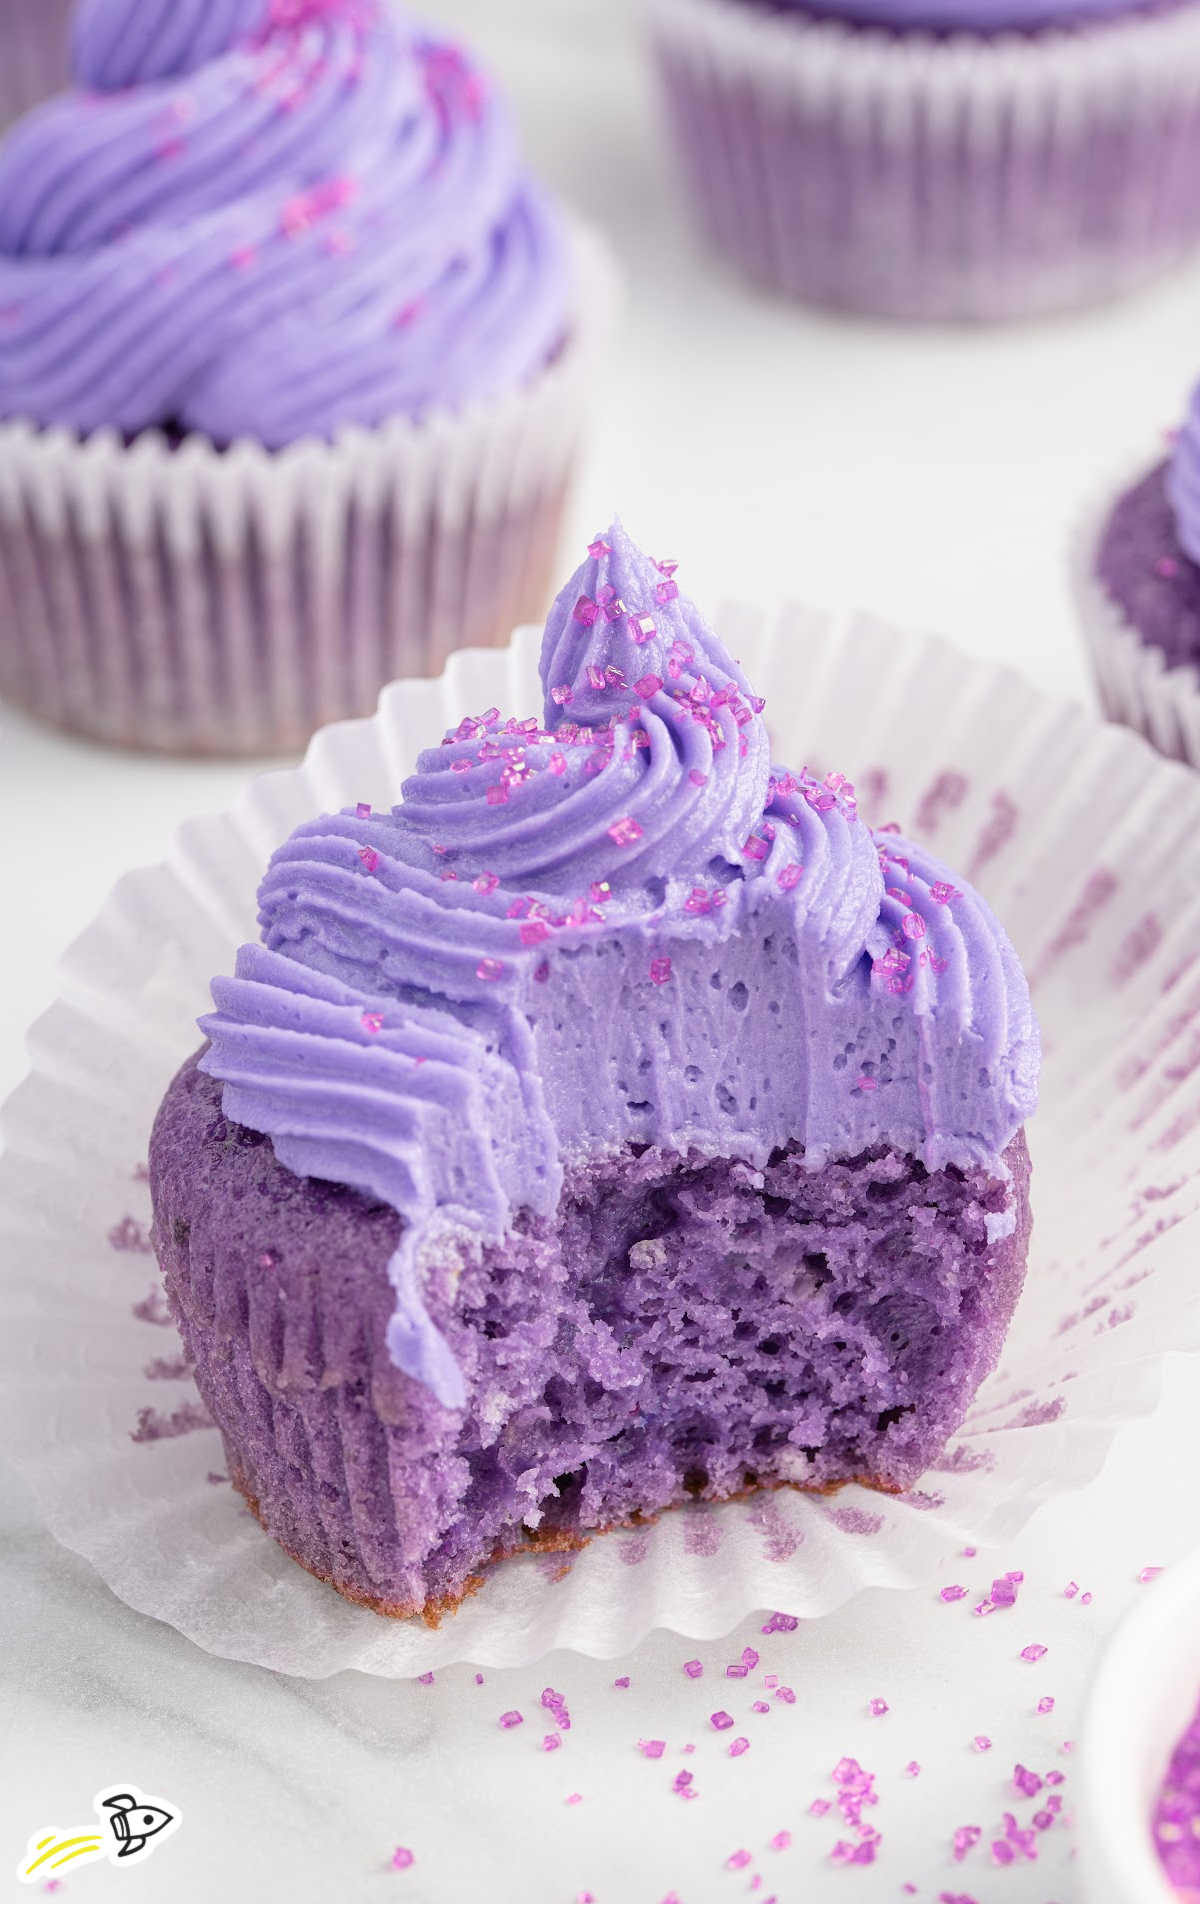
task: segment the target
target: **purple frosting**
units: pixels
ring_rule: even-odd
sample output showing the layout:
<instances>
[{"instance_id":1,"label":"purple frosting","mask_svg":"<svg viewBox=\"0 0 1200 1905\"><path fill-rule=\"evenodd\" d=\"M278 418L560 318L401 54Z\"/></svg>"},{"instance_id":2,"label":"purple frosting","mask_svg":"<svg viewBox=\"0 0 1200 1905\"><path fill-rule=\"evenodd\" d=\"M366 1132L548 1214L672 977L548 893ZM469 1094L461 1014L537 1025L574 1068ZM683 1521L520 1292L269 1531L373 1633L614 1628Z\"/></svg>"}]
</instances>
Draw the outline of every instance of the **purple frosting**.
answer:
<instances>
[{"instance_id":1,"label":"purple frosting","mask_svg":"<svg viewBox=\"0 0 1200 1905\"><path fill-rule=\"evenodd\" d=\"M389 1271L398 1299L387 1342L394 1361L453 1407L463 1398L461 1374L423 1306L423 1266L503 1237L518 1210L553 1214L567 1168L639 1145L765 1162L779 1145L802 1144L809 1169L886 1144L934 1169L986 1167L1004 1177L1001 1154L1034 1106L1039 1043L1025 982L1011 945L986 905L916 846L861 822L849 782L772 768L761 701L673 580L614 524L555 602L542 642L543 717L503 723L496 709L466 721L423 757L391 813L354 809L302 825L274 856L260 891L261 942L242 948L234 977L215 980L204 1068L223 1082L227 1117L271 1137L278 1160L296 1173L354 1187L394 1207L406 1223Z\"/></svg>"},{"instance_id":2,"label":"purple frosting","mask_svg":"<svg viewBox=\"0 0 1200 1905\"><path fill-rule=\"evenodd\" d=\"M779 9L844 20L854 24L877 26L901 32L926 29L942 32L989 33L1005 31L1021 32L1056 26L1082 25L1148 9L1144 0L770 0Z\"/></svg>"},{"instance_id":3,"label":"purple frosting","mask_svg":"<svg viewBox=\"0 0 1200 1905\"><path fill-rule=\"evenodd\" d=\"M1166 490L1173 514L1179 544L1193 562L1200 563L1200 384L1191 393L1186 414L1177 433L1167 469Z\"/></svg>"},{"instance_id":4,"label":"purple frosting","mask_svg":"<svg viewBox=\"0 0 1200 1905\"><path fill-rule=\"evenodd\" d=\"M570 268L559 216L523 171L510 114L460 49L437 42L382 0L84 0L73 37L77 87L22 120L0 148L0 415L88 431L107 424L129 434L166 422L225 443L244 435L270 446L497 397L529 380L553 355L569 326Z\"/></svg>"}]
</instances>

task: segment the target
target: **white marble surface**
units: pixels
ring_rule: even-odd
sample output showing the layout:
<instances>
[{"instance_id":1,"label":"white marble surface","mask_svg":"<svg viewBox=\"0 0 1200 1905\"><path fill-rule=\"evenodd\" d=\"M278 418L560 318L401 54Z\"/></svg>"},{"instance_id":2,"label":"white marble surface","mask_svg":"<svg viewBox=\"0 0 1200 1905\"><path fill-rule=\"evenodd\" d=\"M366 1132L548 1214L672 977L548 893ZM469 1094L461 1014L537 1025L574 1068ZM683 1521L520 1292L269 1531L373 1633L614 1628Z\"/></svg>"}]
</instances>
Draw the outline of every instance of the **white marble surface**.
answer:
<instances>
[{"instance_id":1,"label":"white marble surface","mask_svg":"<svg viewBox=\"0 0 1200 1905\"><path fill-rule=\"evenodd\" d=\"M89 1570L42 1535L15 1477L0 1485L0 1896L17 1895L11 1867L35 1826L85 1822L92 1792L118 1778L173 1798L185 1812L183 1829L136 1873L89 1867L68 1878L66 1898L192 1900L596 1900L895 1898L906 1880L927 1900L945 1890L991 1901L1074 1897L1073 1833L1064 1825L1043 1836L1038 1863L997 1868L985 1850L1010 1805L1013 1762L1064 1769L1068 1813L1081 1701L1102 1640L1141 1588L1136 1573L1200 1542L1200 1504L1181 1455L1193 1439L1195 1372L1178 1364L1157 1413L1127 1432L1087 1492L1046 1508L1010 1550L947 1564L928 1594L870 1595L827 1622L761 1642L762 1666L796 1687L797 1703L753 1716L754 1681L725 1681L722 1667L758 1636L761 1616L718 1647L657 1636L620 1664L557 1657L530 1671L441 1673L433 1687L377 1684L354 1675L306 1685L209 1658L115 1600ZM426 9L483 44L515 96L540 169L612 234L632 283L624 339L597 397L597 429L571 517L571 546L618 508L636 532L686 558L695 594L868 606L1013 662L1054 692L1087 694L1064 583L1063 542L1079 504L1172 421L1199 366L1200 267L1133 302L1075 319L1004 332L913 332L793 310L750 293L698 250L683 222L627 0L427 0ZM0 1093L20 1077L24 1026L54 995L53 963L125 867L158 857L184 815L229 803L244 768L127 760L46 734L0 709L0 860L13 904L0 951ZM875 1867L842 1872L827 1861L838 1825L806 1813L843 1752L877 1772L882 1853ZM548 1683L565 1693L575 1721L560 1752L539 1751L538 1693ZM1011 1567L1027 1575L1017 1609L978 1621L969 1611L996 1572ZM733 1761L706 1716L722 1705L735 1713L752 1749ZM986 1842L957 1867L948 1854L954 1827L978 1823ZM686 1805L670 1789L679 1767L691 1766L700 1798ZM958 1579L971 1599L946 1608L934 1589ZM1061 1597L1070 1577L1095 1594L1090 1607ZM661 1762L638 1754L639 1737L669 1742ZM1031 1639L1050 1647L1037 1667L1016 1658ZM389 1867L397 1843L417 1855L407 1873ZM698 1683L680 1672L692 1653L707 1663ZM526 1724L503 1732L497 1716L516 1706ZM789 1852L767 1849L780 1828L795 1834ZM743 1846L755 1862L729 1871L724 1861ZM1052 1716L1032 1713L1041 1692L1057 1698ZM876 1695L891 1707L881 1720L865 1712Z\"/></svg>"}]
</instances>

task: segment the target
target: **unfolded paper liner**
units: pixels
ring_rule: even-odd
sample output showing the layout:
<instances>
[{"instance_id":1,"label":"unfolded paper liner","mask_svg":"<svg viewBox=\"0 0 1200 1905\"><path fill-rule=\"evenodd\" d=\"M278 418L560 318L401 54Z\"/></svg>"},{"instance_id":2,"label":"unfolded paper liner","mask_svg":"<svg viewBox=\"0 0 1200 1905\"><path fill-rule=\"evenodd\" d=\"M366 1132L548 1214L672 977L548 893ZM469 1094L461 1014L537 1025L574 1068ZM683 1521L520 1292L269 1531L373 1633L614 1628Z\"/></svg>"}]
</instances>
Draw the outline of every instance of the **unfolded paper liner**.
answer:
<instances>
[{"instance_id":1,"label":"unfolded paper liner","mask_svg":"<svg viewBox=\"0 0 1200 1905\"><path fill-rule=\"evenodd\" d=\"M50 97L68 83L68 60L69 28L75 0L0 0L0 129L38 103Z\"/></svg>"},{"instance_id":2,"label":"unfolded paper liner","mask_svg":"<svg viewBox=\"0 0 1200 1905\"><path fill-rule=\"evenodd\" d=\"M1131 289L1175 262L1200 240L1200 6L1184 4L1079 29L984 37L863 29L733 0L650 0L650 30L674 138L698 216L708 235L752 276L778 289L830 305L917 319L1009 319L1078 306Z\"/></svg>"},{"instance_id":3,"label":"unfolded paper liner","mask_svg":"<svg viewBox=\"0 0 1200 1905\"><path fill-rule=\"evenodd\" d=\"M1141 481L1161 458L1161 452L1106 488L1085 511L1073 534L1071 552L1072 592L1088 649L1101 704L1107 718L1140 732L1160 753L1200 770L1200 669L1195 663L1169 666L1162 650L1143 639L1101 583L1096 572L1096 558L1101 538L1117 496Z\"/></svg>"},{"instance_id":4,"label":"unfolded paper liner","mask_svg":"<svg viewBox=\"0 0 1200 1905\"><path fill-rule=\"evenodd\" d=\"M560 1646L603 1657L625 1652L655 1627L715 1638L756 1608L816 1617L871 1585L929 1586L959 1548L1011 1539L1040 1503L1093 1477L1121 1426L1154 1406L1167 1352L1200 1350L1195 1268L1200 1235L1200 780L1131 736L939 642L792 609L775 620L734 608L717 625L765 696L779 760L852 772L869 820L902 822L988 895L1009 927L1032 980L1046 1043L1042 1109L1032 1125L1035 1225L1027 1284L1002 1361L941 1460L905 1498L849 1488L828 1499L786 1490L670 1512L652 1526L601 1537L581 1554L507 1561L439 1628L388 1620L346 1602L285 1558L228 1487L220 1437L205 1422L164 1309L147 1237L150 1200L138 1170L157 1103L175 1069L194 1045L211 978L255 930L255 887L270 851L301 820L360 799L391 804L419 752L470 707L536 708L538 631L521 630L509 650L455 655L443 679L392 684L376 716L323 730L300 767L256 778L231 812L185 825L166 865L127 875L66 960L62 998L32 1031L32 1074L6 1106L0 1178L0 1253L13 1269L0 1287L0 1450L27 1476L48 1525L132 1606L167 1621L212 1652L311 1677L350 1667L401 1678L456 1661L512 1666Z\"/></svg>"},{"instance_id":5,"label":"unfolded paper liner","mask_svg":"<svg viewBox=\"0 0 1200 1905\"><path fill-rule=\"evenodd\" d=\"M66 430L0 423L0 694L49 722L102 741L140 749L215 755L298 753L318 725L372 711L383 683L402 675L435 675L456 646L505 642L514 624L545 612L555 568L563 504L616 294L615 273L600 238L573 225L576 297L570 334L559 356L532 384L499 400L371 429L347 428L331 443L308 440L274 453L244 440L221 451L196 434L175 445L151 430L127 445L111 430L81 440Z\"/></svg>"}]
</instances>

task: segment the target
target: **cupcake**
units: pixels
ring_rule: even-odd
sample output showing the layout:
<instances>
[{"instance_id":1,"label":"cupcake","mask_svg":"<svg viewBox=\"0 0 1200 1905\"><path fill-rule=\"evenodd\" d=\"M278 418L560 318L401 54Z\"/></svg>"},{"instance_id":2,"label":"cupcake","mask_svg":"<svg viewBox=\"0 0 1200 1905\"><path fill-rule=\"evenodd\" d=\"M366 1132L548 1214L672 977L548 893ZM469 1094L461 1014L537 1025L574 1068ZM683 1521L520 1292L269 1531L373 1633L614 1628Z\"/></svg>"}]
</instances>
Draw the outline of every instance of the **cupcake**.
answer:
<instances>
[{"instance_id":1,"label":"cupcake","mask_svg":"<svg viewBox=\"0 0 1200 1905\"><path fill-rule=\"evenodd\" d=\"M0 0L0 128L61 88L67 81L67 31L74 0Z\"/></svg>"},{"instance_id":2,"label":"cupcake","mask_svg":"<svg viewBox=\"0 0 1200 1905\"><path fill-rule=\"evenodd\" d=\"M823 304L914 319L1001 319L1072 307L1128 290L1174 263L1200 240L1200 204L1191 184L1200 165L1200 6L1192 0L1156 7L1115 0L816 0L804 7L755 0L651 0L652 33L672 131L699 218L710 238L760 282Z\"/></svg>"},{"instance_id":3,"label":"cupcake","mask_svg":"<svg viewBox=\"0 0 1200 1905\"><path fill-rule=\"evenodd\" d=\"M1142 470L1082 528L1075 554L1075 595L1104 712L1109 718L1139 731L1165 755L1200 766L1200 386L1167 455Z\"/></svg>"},{"instance_id":4,"label":"cupcake","mask_svg":"<svg viewBox=\"0 0 1200 1905\"><path fill-rule=\"evenodd\" d=\"M763 704L663 563L647 559L616 524L597 540L551 610L541 651L542 710L525 720L470 715L425 754L391 812L361 804L303 825L275 853L259 893L261 936L214 985L205 1043L166 1090L149 1149L155 1244L184 1345L239 1489L282 1548L344 1595L390 1614L438 1617L509 1553L569 1547L697 1496L717 1501L756 1487L908 1489L943 1447L997 1356L1023 1279L1031 1219L1024 1121L1034 1106L1039 1039L1013 948L982 899L912 842L864 825L848 780L771 767Z\"/></svg>"},{"instance_id":5,"label":"cupcake","mask_svg":"<svg viewBox=\"0 0 1200 1905\"><path fill-rule=\"evenodd\" d=\"M72 44L77 87L21 121L0 150L0 692L48 721L120 745L208 754L297 750L320 722L368 711L391 676L436 672L454 645L493 642L546 606L563 500L610 286L605 263L524 171L509 111L467 56L376 0L83 0Z\"/></svg>"}]
</instances>

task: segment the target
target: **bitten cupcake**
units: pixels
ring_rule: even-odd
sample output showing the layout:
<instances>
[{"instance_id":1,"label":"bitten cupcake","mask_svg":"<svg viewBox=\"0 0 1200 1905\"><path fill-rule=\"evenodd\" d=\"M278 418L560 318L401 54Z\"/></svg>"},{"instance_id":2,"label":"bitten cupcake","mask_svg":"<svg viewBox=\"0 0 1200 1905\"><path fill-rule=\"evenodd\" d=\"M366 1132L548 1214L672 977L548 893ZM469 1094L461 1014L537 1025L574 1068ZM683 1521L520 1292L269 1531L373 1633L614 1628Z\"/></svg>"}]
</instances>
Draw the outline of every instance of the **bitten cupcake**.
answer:
<instances>
[{"instance_id":1,"label":"bitten cupcake","mask_svg":"<svg viewBox=\"0 0 1200 1905\"><path fill-rule=\"evenodd\" d=\"M1177 261L1200 241L1200 6L1193 0L1151 7L1128 0L815 0L804 6L764 0L651 0L652 32L672 130L699 219L709 236L759 282L824 304L915 319L1010 319L1084 304L1135 287Z\"/></svg>"},{"instance_id":2,"label":"bitten cupcake","mask_svg":"<svg viewBox=\"0 0 1200 1905\"><path fill-rule=\"evenodd\" d=\"M1074 554L1074 592L1103 709L1108 718L1140 731L1160 752L1200 768L1200 385L1166 455L1145 468L1083 524Z\"/></svg>"},{"instance_id":3,"label":"bitten cupcake","mask_svg":"<svg viewBox=\"0 0 1200 1905\"><path fill-rule=\"evenodd\" d=\"M391 676L436 672L455 645L495 641L546 606L560 514L611 288L605 260L525 173L509 111L466 54L373 0L83 0L72 43L77 87L21 121L0 150L0 693L62 727L130 747L219 753L297 750L320 722L368 711Z\"/></svg>"},{"instance_id":4,"label":"bitten cupcake","mask_svg":"<svg viewBox=\"0 0 1200 1905\"><path fill-rule=\"evenodd\" d=\"M74 0L0 0L0 128L60 89L67 81L67 31Z\"/></svg>"},{"instance_id":5,"label":"bitten cupcake","mask_svg":"<svg viewBox=\"0 0 1200 1905\"><path fill-rule=\"evenodd\" d=\"M716 1501L759 1486L908 1488L938 1454L996 1359L1024 1277L1031 1216L1024 1121L1034 1108L1039 1046L1025 979L1005 934L981 898L913 842L865 826L846 777L772 767L762 701L662 563L649 560L616 524L596 540L549 615L541 655L542 709L526 720L469 716L424 755L392 811L361 805L303 824L274 856L259 893L262 935L215 984L206 1044L169 1086L150 1142L155 1248L199 1389L224 1438L229 1474L284 1550L347 1596L391 1614L438 1615L476 1586L488 1564L521 1549L564 1547L697 1496Z\"/></svg>"}]
</instances>

